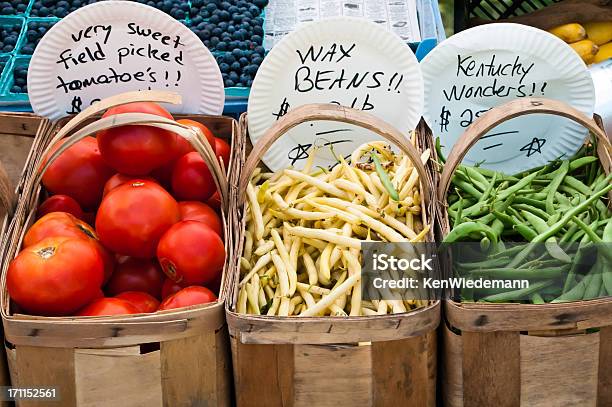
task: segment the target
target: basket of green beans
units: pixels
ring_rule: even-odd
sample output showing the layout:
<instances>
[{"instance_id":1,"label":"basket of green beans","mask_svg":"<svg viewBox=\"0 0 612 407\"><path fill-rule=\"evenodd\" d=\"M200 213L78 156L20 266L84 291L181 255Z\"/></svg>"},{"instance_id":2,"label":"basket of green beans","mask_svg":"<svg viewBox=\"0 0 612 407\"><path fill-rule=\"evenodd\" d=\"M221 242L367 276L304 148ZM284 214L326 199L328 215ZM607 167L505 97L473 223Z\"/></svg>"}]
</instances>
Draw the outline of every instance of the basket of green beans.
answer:
<instances>
[{"instance_id":1,"label":"basket of green beans","mask_svg":"<svg viewBox=\"0 0 612 407\"><path fill-rule=\"evenodd\" d=\"M454 293L454 298L466 303L511 303L552 304L612 297L612 212L610 208L612 192L612 149L608 138L595 121L561 102L542 99L521 99L491 110L472 125L454 146L446 161L438 148L439 161L443 167L437 195L446 209L441 228L444 246L467 242L477 242L481 257L453 259L448 262L452 273L468 279L523 279L530 283L521 288L493 287L464 289ZM512 118L531 113L557 114L567 117L587 127L594 136L572 157L562 157L543 166L519 174L509 175L476 166L461 165L461 161L472 146L491 129ZM462 246L462 252L469 251L469 246Z\"/></svg>"}]
</instances>

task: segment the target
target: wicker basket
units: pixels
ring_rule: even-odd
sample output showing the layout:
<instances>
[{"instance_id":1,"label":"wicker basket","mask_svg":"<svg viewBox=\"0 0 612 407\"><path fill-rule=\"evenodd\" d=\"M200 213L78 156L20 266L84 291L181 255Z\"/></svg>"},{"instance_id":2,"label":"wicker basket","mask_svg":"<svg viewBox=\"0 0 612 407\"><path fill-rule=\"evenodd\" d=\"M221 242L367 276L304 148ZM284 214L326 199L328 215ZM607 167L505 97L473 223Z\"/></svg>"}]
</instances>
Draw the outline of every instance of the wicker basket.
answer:
<instances>
[{"instance_id":1,"label":"wicker basket","mask_svg":"<svg viewBox=\"0 0 612 407\"><path fill-rule=\"evenodd\" d=\"M437 339L436 332L440 317L440 304L437 300L428 306L408 313L374 317L273 317L238 314L235 311L237 289L227 304L227 318L232 350L236 396L238 406L424 406L434 406L436 402ZM254 147L245 164L244 160L245 148L237 149L235 159L235 189L231 199L236 232L235 239L236 256L232 263L233 285L236 290L239 277L238 259L242 250L245 227L243 212L244 191L253 171L270 145L288 130L301 123L313 120L330 120L354 124L375 132L397 145L416 163L420 163L419 154L411 145L406 145L404 137L389 125L366 113L333 105L307 105L293 110L271 128ZM429 204L423 212L426 222L433 223L432 169L422 167L419 172ZM432 148L430 140L418 137L419 148ZM242 136L246 136L246 115L241 120ZM244 148L247 140L242 139L237 145ZM428 242L434 238L430 233Z\"/></svg>"},{"instance_id":2,"label":"wicker basket","mask_svg":"<svg viewBox=\"0 0 612 407\"><path fill-rule=\"evenodd\" d=\"M534 305L522 304L493 304L445 302L446 324L442 324L443 351L442 368L444 403L448 406L509 406L608 406L612 405L612 298L567 303ZM441 207L446 207L446 195L454 171L468 151L482 136L498 125L515 117L537 113L564 116L585 126L598 137L598 156L607 175L612 171L612 164L610 142L595 121L561 102L543 99L519 99L493 109L476 121L457 142L450 153L440 180L438 192ZM450 229L448 218L446 213L439 223L442 235L446 236Z\"/></svg>"},{"instance_id":3,"label":"wicker basket","mask_svg":"<svg viewBox=\"0 0 612 407\"><path fill-rule=\"evenodd\" d=\"M225 286L223 281L218 302L182 309L146 314L100 317L43 317L17 314L11 311L11 303L6 287L6 271L9 263L18 253L24 233L33 222L39 200L45 195L39 181L45 169L41 161L55 144L67 135L67 140L49 160L53 160L61 151L80 139L103 129L121 125L137 124L161 127L188 138L207 163L218 164L210 147L201 142L194 141L196 133L168 119L137 113L126 114L96 121L98 114L115 105L139 101L180 103L179 96L161 92L147 91L122 94L101 101L70 120L59 121L50 129L39 132L36 138L37 146L26 167L34 170L24 174L23 185L7 239L7 245L2 262L2 316L6 341L6 350L13 386L26 388L51 386L58 389L59 401L45 401L43 405L80 406L117 405L134 406L230 405L231 383L229 352L224 314ZM194 115L186 117L205 123L218 136L230 141L236 139L237 123L229 118ZM222 209L227 254L232 252L232 238L225 215L227 211L227 180L215 176L223 201ZM24 400L17 404L21 406L37 405L34 401ZM226 256L226 269L230 256Z\"/></svg>"}]
</instances>

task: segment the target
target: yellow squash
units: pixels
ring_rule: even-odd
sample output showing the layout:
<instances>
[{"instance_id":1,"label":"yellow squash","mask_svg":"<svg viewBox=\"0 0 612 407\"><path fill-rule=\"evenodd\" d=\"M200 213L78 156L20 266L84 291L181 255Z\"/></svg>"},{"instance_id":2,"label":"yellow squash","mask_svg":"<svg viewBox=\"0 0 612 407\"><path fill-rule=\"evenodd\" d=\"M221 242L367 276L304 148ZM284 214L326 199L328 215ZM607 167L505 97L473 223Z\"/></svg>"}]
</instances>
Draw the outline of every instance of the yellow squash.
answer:
<instances>
[{"instance_id":1,"label":"yellow squash","mask_svg":"<svg viewBox=\"0 0 612 407\"><path fill-rule=\"evenodd\" d=\"M548 31L552 34L560 38L564 41L568 43L572 43L577 42L583 40L587 37L587 33L585 29L582 25L576 23L572 23L556 27Z\"/></svg>"},{"instance_id":2,"label":"yellow squash","mask_svg":"<svg viewBox=\"0 0 612 407\"><path fill-rule=\"evenodd\" d=\"M602 62L611 58L612 58L612 42L605 44L600 47L598 52L595 56L593 60L593 63L597 63Z\"/></svg>"},{"instance_id":3,"label":"yellow squash","mask_svg":"<svg viewBox=\"0 0 612 407\"><path fill-rule=\"evenodd\" d=\"M583 40L570 44L569 44L580 56L585 62L585 63L589 64L593 62L595 56L600 48L591 40Z\"/></svg>"},{"instance_id":4,"label":"yellow squash","mask_svg":"<svg viewBox=\"0 0 612 407\"><path fill-rule=\"evenodd\" d=\"M588 38L596 44L598 45L602 45L612 41L612 22L592 22L584 25L584 27L586 30Z\"/></svg>"}]
</instances>

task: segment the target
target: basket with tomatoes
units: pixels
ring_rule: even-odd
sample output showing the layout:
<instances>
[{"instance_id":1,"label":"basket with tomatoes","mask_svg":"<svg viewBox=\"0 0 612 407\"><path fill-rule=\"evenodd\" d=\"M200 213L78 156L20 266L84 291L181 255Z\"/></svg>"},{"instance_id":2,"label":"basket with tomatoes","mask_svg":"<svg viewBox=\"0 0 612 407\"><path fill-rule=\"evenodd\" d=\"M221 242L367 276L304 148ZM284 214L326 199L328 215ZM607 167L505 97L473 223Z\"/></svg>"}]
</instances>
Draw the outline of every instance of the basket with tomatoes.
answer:
<instances>
[{"instance_id":1,"label":"basket with tomatoes","mask_svg":"<svg viewBox=\"0 0 612 407\"><path fill-rule=\"evenodd\" d=\"M137 346L154 343L159 356L159 384L164 402L180 395L168 390L168 381L209 375L212 368L220 369L219 376L226 377L226 363L219 364L225 355L224 314L225 285L223 272L232 243L225 219L228 202L228 173L231 149L230 144L237 127L234 119L199 115L174 117L159 103L177 103L181 99L176 95L154 91L123 93L103 100L71 119L60 120L53 128L52 133L37 136L44 141L30 163L30 176L25 180L6 240L7 244L3 259L2 316L10 352L16 352L16 377L26 377L33 381L17 384L28 387L46 380L38 375L59 374L51 369L36 373L30 365L18 363L34 347L52 352L57 346L68 351L66 362L69 366L77 350ZM224 378L212 384L190 386L189 396L201 401L225 400L228 396ZM181 349L194 356L186 367L162 359ZM64 389L76 400L79 386L87 386L87 369L73 369L78 390ZM136 385L142 385L137 377L125 377ZM198 350L205 342L213 353ZM124 374L120 371L109 371L110 377Z\"/></svg>"}]
</instances>

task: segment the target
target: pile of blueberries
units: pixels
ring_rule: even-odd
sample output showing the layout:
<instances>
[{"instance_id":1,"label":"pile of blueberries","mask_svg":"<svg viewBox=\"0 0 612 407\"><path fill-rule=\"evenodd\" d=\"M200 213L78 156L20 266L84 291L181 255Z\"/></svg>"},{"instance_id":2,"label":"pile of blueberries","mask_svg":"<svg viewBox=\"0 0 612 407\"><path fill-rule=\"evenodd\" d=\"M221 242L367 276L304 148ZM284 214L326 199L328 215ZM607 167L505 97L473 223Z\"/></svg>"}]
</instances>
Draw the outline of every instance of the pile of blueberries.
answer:
<instances>
[{"instance_id":1,"label":"pile of blueberries","mask_svg":"<svg viewBox=\"0 0 612 407\"><path fill-rule=\"evenodd\" d=\"M41 17L57 17L61 18L83 6L96 2L96 0L59 0L61 1L53 0L38 0L33 3L30 13L30 16Z\"/></svg>"},{"instance_id":2,"label":"pile of blueberries","mask_svg":"<svg viewBox=\"0 0 612 407\"><path fill-rule=\"evenodd\" d=\"M249 87L264 57L263 38L263 19L260 15L267 4L269 0L192 0L190 14L190 28L215 55L223 76L225 87Z\"/></svg>"},{"instance_id":3,"label":"pile of blueberries","mask_svg":"<svg viewBox=\"0 0 612 407\"><path fill-rule=\"evenodd\" d=\"M11 0L9 1L4 1L0 2L0 15L10 15L25 14L29 1L27 0Z\"/></svg>"},{"instance_id":4,"label":"pile of blueberries","mask_svg":"<svg viewBox=\"0 0 612 407\"><path fill-rule=\"evenodd\" d=\"M44 34L56 23L54 22L38 22L32 21L27 24L26 38L26 42L21 48L20 53L22 54L29 55L33 54L35 48Z\"/></svg>"},{"instance_id":5,"label":"pile of blueberries","mask_svg":"<svg viewBox=\"0 0 612 407\"><path fill-rule=\"evenodd\" d=\"M269 0L193 0L189 1L173 0L134 0L156 8L185 23L214 54L222 74L225 87L250 87L254 77L265 55L265 51L262 45L264 34L262 13ZM64 17L71 12L81 7L101 0L36 0L32 5L30 17ZM27 26L25 42L19 52L24 55L31 55L42 37L55 22L30 21ZM20 26L0 27L0 53L12 51L18 42ZM0 14L14 15L26 12L28 0L0 0ZM25 76L20 70L16 70L14 85L10 92L17 93L26 92Z\"/></svg>"},{"instance_id":6,"label":"pile of blueberries","mask_svg":"<svg viewBox=\"0 0 612 407\"><path fill-rule=\"evenodd\" d=\"M12 51L15 47L17 43L21 29L21 25L12 25L0 27L0 53L7 53Z\"/></svg>"},{"instance_id":7,"label":"pile of blueberries","mask_svg":"<svg viewBox=\"0 0 612 407\"><path fill-rule=\"evenodd\" d=\"M10 90L10 92L14 94L23 93L27 93L27 78L28 66L18 66L13 69L13 78L14 76L13 84Z\"/></svg>"}]
</instances>

